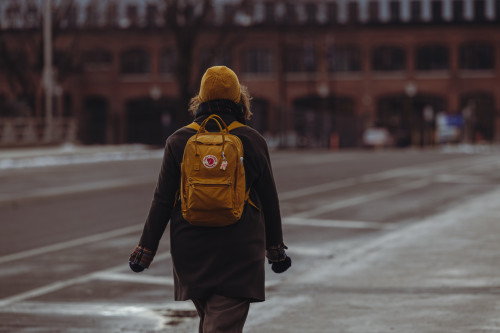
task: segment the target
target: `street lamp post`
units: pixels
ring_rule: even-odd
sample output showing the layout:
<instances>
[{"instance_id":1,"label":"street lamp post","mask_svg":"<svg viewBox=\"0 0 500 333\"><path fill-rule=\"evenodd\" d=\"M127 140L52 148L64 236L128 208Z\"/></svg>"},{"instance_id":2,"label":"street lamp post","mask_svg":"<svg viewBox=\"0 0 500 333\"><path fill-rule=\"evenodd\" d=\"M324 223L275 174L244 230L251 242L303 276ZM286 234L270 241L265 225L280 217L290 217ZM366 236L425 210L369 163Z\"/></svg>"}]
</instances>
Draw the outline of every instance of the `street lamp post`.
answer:
<instances>
[{"instance_id":1,"label":"street lamp post","mask_svg":"<svg viewBox=\"0 0 500 333\"><path fill-rule=\"evenodd\" d=\"M52 33L51 0L44 0L43 5L43 29L44 51L43 83L45 95L45 135L44 139L46 143L51 143L53 139L52 135L53 129L53 92L54 88L53 85L52 48Z\"/></svg>"},{"instance_id":2,"label":"street lamp post","mask_svg":"<svg viewBox=\"0 0 500 333\"><path fill-rule=\"evenodd\" d=\"M414 98L417 94L418 90L417 86L412 82L408 82L405 87L405 92L409 99L409 107L410 135L410 144L412 145L414 144L413 125L413 108Z\"/></svg>"}]
</instances>

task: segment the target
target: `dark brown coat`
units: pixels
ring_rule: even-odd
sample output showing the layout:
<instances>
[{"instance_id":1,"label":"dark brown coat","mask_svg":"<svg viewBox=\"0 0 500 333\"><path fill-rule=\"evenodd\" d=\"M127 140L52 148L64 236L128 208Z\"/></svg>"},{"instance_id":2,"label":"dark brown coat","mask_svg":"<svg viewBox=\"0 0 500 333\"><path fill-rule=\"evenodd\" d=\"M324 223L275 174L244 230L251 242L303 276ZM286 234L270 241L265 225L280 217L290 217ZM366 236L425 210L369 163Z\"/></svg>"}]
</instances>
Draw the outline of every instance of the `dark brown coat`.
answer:
<instances>
[{"instance_id":1,"label":"dark brown coat","mask_svg":"<svg viewBox=\"0 0 500 333\"><path fill-rule=\"evenodd\" d=\"M270 246L282 244L282 230L278 198L271 167L267 145L263 137L251 127L240 127L231 132L241 139L244 149L244 164L247 188L251 188L250 199L260 207L260 211L247 203L240 221L232 225L220 228L200 227L191 225L182 218L179 201L174 207L175 195L180 185L180 168L184 150L187 141L196 131L184 127L172 134L167 141L162 165L152 204L140 242L146 248L156 252L161 237L170 219L171 252L173 264L176 300L185 300L195 298L204 298L214 293L228 297L247 298L253 301L263 301L265 297L264 278L264 269L266 244ZM231 113L220 113L227 125L236 119ZM196 117L196 122L200 123L207 115Z\"/></svg>"}]
</instances>

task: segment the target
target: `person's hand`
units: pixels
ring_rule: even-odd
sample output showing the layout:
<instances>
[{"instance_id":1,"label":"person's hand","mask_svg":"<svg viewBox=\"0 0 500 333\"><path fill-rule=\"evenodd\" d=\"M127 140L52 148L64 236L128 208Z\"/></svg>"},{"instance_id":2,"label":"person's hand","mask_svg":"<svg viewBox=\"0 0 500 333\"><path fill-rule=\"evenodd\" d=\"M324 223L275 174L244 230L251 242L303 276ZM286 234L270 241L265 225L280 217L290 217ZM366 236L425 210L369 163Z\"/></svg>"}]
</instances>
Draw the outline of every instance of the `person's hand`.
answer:
<instances>
[{"instance_id":1,"label":"person's hand","mask_svg":"<svg viewBox=\"0 0 500 333\"><path fill-rule=\"evenodd\" d=\"M134 263L130 261L129 262L129 266L131 269L133 271L137 273L142 272L145 268L138 264Z\"/></svg>"},{"instance_id":2,"label":"person's hand","mask_svg":"<svg viewBox=\"0 0 500 333\"><path fill-rule=\"evenodd\" d=\"M276 246L270 246L266 251L266 256L268 261L271 265L272 270L276 273L282 273L286 271L290 267L292 262L290 257L286 255L285 249L289 249L285 244L281 243L280 245Z\"/></svg>"}]
</instances>

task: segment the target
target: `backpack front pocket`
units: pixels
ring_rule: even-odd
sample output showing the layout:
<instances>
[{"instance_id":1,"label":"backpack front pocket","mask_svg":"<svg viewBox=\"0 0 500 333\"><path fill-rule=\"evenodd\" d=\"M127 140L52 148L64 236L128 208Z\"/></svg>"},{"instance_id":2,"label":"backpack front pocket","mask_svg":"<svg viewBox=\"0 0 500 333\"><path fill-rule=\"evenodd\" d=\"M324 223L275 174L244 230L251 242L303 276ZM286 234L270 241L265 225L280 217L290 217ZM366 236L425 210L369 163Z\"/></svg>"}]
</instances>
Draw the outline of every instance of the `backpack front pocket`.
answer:
<instances>
[{"instance_id":1,"label":"backpack front pocket","mask_svg":"<svg viewBox=\"0 0 500 333\"><path fill-rule=\"evenodd\" d=\"M212 182L208 183L194 180L189 180L189 184L187 196L187 209L198 211L206 211L222 209L233 209L233 189L230 181Z\"/></svg>"}]
</instances>

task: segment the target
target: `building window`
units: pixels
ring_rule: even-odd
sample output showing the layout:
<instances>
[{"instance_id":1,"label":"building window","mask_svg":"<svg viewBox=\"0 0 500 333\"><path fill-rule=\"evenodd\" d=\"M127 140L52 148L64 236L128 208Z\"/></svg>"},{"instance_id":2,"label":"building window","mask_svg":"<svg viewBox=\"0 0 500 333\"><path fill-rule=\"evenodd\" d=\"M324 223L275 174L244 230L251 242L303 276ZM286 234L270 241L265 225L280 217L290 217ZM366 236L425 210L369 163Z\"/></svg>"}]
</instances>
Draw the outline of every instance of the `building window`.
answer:
<instances>
[{"instance_id":1,"label":"building window","mask_svg":"<svg viewBox=\"0 0 500 333\"><path fill-rule=\"evenodd\" d=\"M393 22L399 22L400 20L400 2L399 0L397 1L390 1L389 3L389 7L390 21Z\"/></svg>"},{"instance_id":2,"label":"building window","mask_svg":"<svg viewBox=\"0 0 500 333\"><path fill-rule=\"evenodd\" d=\"M91 4L86 7L86 21L85 21L87 26L93 27L97 26L98 22L98 15L96 6L93 4Z\"/></svg>"},{"instance_id":3,"label":"building window","mask_svg":"<svg viewBox=\"0 0 500 333\"><path fill-rule=\"evenodd\" d=\"M11 3L10 3L5 12L7 25L10 28L21 28L21 9L19 4L14 2L13 2Z\"/></svg>"},{"instance_id":4,"label":"building window","mask_svg":"<svg viewBox=\"0 0 500 333\"><path fill-rule=\"evenodd\" d=\"M146 25L149 27L155 27L157 26L157 22L158 10L157 6L153 4L148 4L146 10Z\"/></svg>"},{"instance_id":5,"label":"building window","mask_svg":"<svg viewBox=\"0 0 500 333\"><path fill-rule=\"evenodd\" d=\"M312 45L308 45L304 46L289 46L286 48L285 69L288 72L315 72L317 64L316 63L316 53Z\"/></svg>"},{"instance_id":6,"label":"building window","mask_svg":"<svg viewBox=\"0 0 500 333\"><path fill-rule=\"evenodd\" d=\"M26 19L26 23L27 27L32 28L36 27L40 24L39 19L38 9L35 4L31 3L30 3L27 8Z\"/></svg>"},{"instance_id":7,"label":"building window","mask_svg":"<svg viewBox=\"0 0 500 333\"><path fill-rule=\"evenodd\" d=\"M401 71L405 69L406 56L405 49L401 47L386 46L382 46L374 49L372 56L372 66L373 70L378 71Z\"/></svg>"},{"instance_id":8,"label":"building window","mask_svg":"<svg viewBox=\"0 0 500 333\"><path fill-rule=\"evenodd\" d=\"M469 70L489 70L494 68L494 50L493 45L489 44L472 42L474 43L466 43L461 45L459 53L460 63L460 69Z\"/></svg>"},{"instance_id":9,"label":"building window","mask_svg":"<svg viewBox=\"0 0 500 333\"><path fill-rule=\"evenodd\" d=\"M377 1L370 1L368 4L368 18L369 22L374 23L380 22L379 21L379 2Z\"/></svg>"},{"instance_id":10,"label":"building window","mask_svg":"<svg viewBox=\"0 0 500 333\"><path fill-rule=\"evenodd\" d=\"M441 0L433 0L431 4L431 9L432 21L435 22L441 22L443 19L443 4Z\"/></svg>"},{"instance_id":11,"label":"building window","mask_svg":"<svg viewBox=\"0 0 500 333\"><path fill-rule=\"evenodd\" d=\"M328 70L331 72L357 72L361 70L361 65L362 61L361 52L359 48L355 46L351 45L346 45L342 46L333 46L329 48L328 53Z\"/></svg>"},{"instance_id":12,"label":"building window","mask_svg":"<svg viewBox=\"0 0 500 333\"><path fill-rule=\"evenodd\" d=\"M422 7L421 4L422 4L420 0L416 1L411 1L410 6L410 20L413 22L420 22L421 20Z\"/></svg>"},{"instance_id":13,"label":"building window","mask_svg":"<svg viewBox=\"0 0 500 333\"><path fill-rule=\"evenodd\" d=\"M160 73L165 74L174 74L175 72L177 59L175 50L172 48L166 48L161 51L160 62Z\"/></svg>"},{"instance_id":14,"label":"building window","mask_svg":"<svg viewBox=\"0 0 500 333\"><path fill-rule=\"evenodd\" d=\"M231 56L230 52L222 52L216 53L214 49L207 48L202 51L200 55L200 62L199 66L201 76L209 67L222 65L232 68Z\"/></svg>"},{"instance_id":15,"label":"building window","mask_svg":"<svg viewBox=\"0 0 500 333\"><path fill-rule=\"evenodd\" d=\"M86 69L96 69L109 68L112 63L112 57L111 53L105 50L95 49L97 50L91 50L83 52L83 59Z\"/></svg>"},{"instance_id":16,"label":"building window","mask_svg":"<svg viewBox=\"0 0 500 333\"><path fill-rule=\"evenodd\" d=\"M312 3L307 3L305 4L306 22L309 24L314 24L317 22L316 15L317 9L316 4Z\"/></svg>"},{"instance_id":17,"label":"building window","mask_svg":"<svg viewBox=\"0 0 500 333\"><path fill-rule=\"evenodd\" d=\"M349 2L348 5L348 22L351 23L357 23L359 20L359 12L358 3L356 2Z\"/></svg>"},{"instance_id":18,"label":"building window","mask_svg":"<svg viewBox=\"0 0 500 333\"><path fill-rule=\"evenodd\" d=\"M486 20L485 9L485 0L475 0L474 3L474 16L475 20L481 22Z\"/></svg>"},{"instance_id":19,"label":"building window","mask_svg":"<svg viewBox=\"0 0 500 333\"><path fill-rule=\"evenodd\" d=\"M297 22L297 13L296 11L295 4L291 3L286 3L285 8L285 14L286 20L287 22L292 24Z\"/></svg>"},{"instance_id":20,"label":"building window","mask_svg":"<svg viewBox=\"0 0 500 333\"><path fill-rule=\"evenodd\" d=\"M118 7L116 3L114 2L110 3L109 3L107 8L106 9L106 23L108 26L115 27L118 25Z\"/></svg>"},{"instance_id":21,"label":"building window","mask_svg":"<svg viewBox=\"0 0 500 333\"><path fill-rule=\"evenodd\" d=\"M137 6L135 5L128 5L126 8L126 14L129 24L129 26L134 27L138 26L139 21L138 14Z\"/></svg>"},{"instance_id":22,"label":"building window","mask_svg":"<svg viewBox=\"0 0 500 333\"><path fill-rule=\"evenodd\" d=\"M465 14L464 11L464 4L463 0L453 0L452 4L453 20L458 21L464 21Z\"/></svg>"},{"instance_id":23,"label":"building window","mask_svg":"<svg viewBox=\"0 0 500 333\"><path fill-rule=\"evenodd\" d=\"M253 48L255 49L250 49L245 52L244 51L243 71L247 73L272 73L272 54L270 50L265 48Z\"/></svg>"},{"instance_id":24,"label":"building window","mask_svg":"<svg viewBox=\"0 0 500 333\"><path fill-rule=\"evenodd\" d=\"M120 57L121 63L120 72L123 74L142 74L149 73L150 71L149 56L147 52L143 50L139 49L131 49L122 52Z\"/></svg>"},{"instance_id":25,"label":"building window","mask_svg":"<svg viewBox=\"0 0 500 333\"><path fill-rule=\"evenodd\" d=\"M416 52L416 69L421 71L436 70L445 70L449 69L449 51L446 46L438 45L427 45L418 48Z\"/></svg>"},{"instance_id":26,"label":"building window","mask_svg":"<svg viewBox=\"0 0 500 333\"><path fill-rule=\"evenodd\" d=\"M500 21L500 0L495 0L495 17L497 21Z\"/></svg>"},{"instance_id":27,"label":"building window","mask_svg":"<svg viewBox=\"0 0 500 333\"><path fill-rule=\"evenodd\" d=\"M264 19L266 23L273 23L275 20L275 8L274 3L270 2L266 2L264 6L265 10L265 17ZM231 15L231 20L233 19L234 15Z\"/></svg>"},{"instance_id":28,"label":"building window","mask_svg":"<svg viewBox=\"0 0 500 333\"><path fill-rule=\"evenodd\" d=\"M327 17L328 23L337 23L338 21L338 7L337 3L333 2L327 4Z\"/></svg>"}]
</instances>

